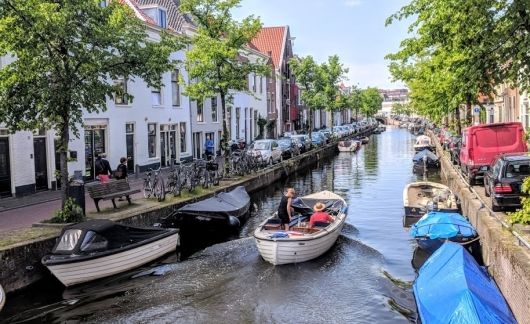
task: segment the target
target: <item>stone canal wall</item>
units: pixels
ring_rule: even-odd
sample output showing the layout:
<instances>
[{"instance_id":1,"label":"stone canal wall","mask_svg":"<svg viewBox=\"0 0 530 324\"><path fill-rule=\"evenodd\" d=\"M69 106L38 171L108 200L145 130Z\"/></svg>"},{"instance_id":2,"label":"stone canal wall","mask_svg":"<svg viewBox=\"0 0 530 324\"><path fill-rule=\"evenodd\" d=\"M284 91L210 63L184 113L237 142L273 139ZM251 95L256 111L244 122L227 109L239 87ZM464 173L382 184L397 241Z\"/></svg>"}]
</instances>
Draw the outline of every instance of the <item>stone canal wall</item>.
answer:
<instances>
[{"instance_id":1,"label":"stone canal wall","mask_svg":"<svg viewBox=\"0 0 530 324\"><path fill-rule=\"evenodd\" d=\"M462 211L476 228L480 236L483 258L488 270L493 276L519 323L530 323L530 250L523 246L519 246L518 241L510 231L502 226L493 213L479 198L462 179L449 159L444 153L439 144L436 140L437 146L437 152L441 162L441 173L443 181L461 198Z\"/></svg>"},{"instance_id":2,"label":"stone canal wall","mask_svg":"<svg viewBox=\"0 0 530 324\"><path fill-rule=\"evenodd\" d=\"M244 177L239 180L232 181L229 185L218 187L216 191L201 195L178 203L170 204L164 203L138 211L121 213L116 217L109 216L114 220L128 225L145 226L152 225L175 210L186 204L207 198L221 191L228 191L242 184L251 193L262 189L277 181L306 168L325 158L332 156L337 153L336 142L323 147L319 148L282 162L273 167L267 168L253 175ZM56 242L57 236L26 242L0 250L0 283L8 293L25 287L45 277L50 272L40 263L41 257L50 252Z\"/></svg>"}]
</instances>

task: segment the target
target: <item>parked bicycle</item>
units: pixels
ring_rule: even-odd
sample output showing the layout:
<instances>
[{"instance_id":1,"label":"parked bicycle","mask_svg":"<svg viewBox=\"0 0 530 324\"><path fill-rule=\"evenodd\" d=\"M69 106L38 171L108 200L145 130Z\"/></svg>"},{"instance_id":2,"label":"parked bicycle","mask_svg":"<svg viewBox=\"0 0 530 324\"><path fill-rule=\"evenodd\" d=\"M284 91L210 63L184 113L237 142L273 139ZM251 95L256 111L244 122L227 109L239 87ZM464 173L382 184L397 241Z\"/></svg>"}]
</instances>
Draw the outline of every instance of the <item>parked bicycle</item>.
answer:
<instances>
[{"instance_id":1,"label":"parked bicycle","mask_svg":"<svg viewBox=\"0 0 530 324\"><path fill-rule=\"evenodd\" d=\"M161 170L160 168L157 170L153 170L150 168L145 174L144 182L143 187L143 194L145 198L149 198L153 195L159 201L165 200L165 196L166 194L164 181L160 174Z\"/></svg>"},{"instance_id":2,"label":"parked bicycle","mask_svg":"<svg viewBox=\"0 0 530 324\"><path fill-rule=\"evenodd\" d=\"M186 175L180 163L175 164L177 165L173 165L168 176L167 185L167 192L173 194L173 196L180 196L186 182Z\"/></svg>"}]
</instances>

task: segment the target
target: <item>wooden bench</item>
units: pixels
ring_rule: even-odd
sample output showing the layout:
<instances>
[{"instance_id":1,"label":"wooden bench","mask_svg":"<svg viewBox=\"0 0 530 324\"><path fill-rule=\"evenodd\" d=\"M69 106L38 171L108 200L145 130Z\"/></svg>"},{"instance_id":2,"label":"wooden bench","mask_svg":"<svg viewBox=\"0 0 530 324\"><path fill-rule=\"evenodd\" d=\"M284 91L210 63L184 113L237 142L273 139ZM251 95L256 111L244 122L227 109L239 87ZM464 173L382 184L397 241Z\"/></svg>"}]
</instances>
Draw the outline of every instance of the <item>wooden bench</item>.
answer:
<instances>
[{"instance_id":1,"label":"wooden bench","mask_svg":"<svg viewBox=\"0 0 530 324\"><path fill-rule=\"evenodd\" d=\"M91 184L86 186L90 196L94 201L97 211L100 212L99 203L100 200L111 200L115 209L116 207L115 199L125 196L129 204L131 203L130 195L141 191L138 189L131 189L129 184L124 178L119 180L112 180L106 183L99 183Z\"/></svg>"}]
</instances>

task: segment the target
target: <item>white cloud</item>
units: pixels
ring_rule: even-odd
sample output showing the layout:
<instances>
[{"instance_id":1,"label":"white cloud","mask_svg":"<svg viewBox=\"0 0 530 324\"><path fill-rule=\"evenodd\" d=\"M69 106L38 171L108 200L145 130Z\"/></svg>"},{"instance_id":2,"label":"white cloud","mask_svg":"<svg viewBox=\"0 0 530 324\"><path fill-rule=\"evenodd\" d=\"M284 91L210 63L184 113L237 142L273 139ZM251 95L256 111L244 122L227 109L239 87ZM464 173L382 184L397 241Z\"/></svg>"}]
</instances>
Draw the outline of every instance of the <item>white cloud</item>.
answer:
<instances>
[{"instance_id":1,"label":"white cloud","mask_svg":"<svg viewBox=\"0 0 530 324\"><path fill-rule=\"evenodd\" d=\"M362 1L360 0L345 0L344 3L346 6L351 7L356 7L361 5L362 3Z\"/></svg>"}]
</instances>

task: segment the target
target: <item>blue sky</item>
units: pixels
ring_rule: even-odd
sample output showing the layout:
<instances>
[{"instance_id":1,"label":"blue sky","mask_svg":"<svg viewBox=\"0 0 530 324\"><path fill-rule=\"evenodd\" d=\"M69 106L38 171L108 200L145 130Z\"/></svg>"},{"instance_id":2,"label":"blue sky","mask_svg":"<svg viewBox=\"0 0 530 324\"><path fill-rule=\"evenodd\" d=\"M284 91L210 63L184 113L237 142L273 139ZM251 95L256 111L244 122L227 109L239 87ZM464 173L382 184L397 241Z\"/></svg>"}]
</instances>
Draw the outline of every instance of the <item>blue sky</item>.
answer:
<instances>
[{"instance_id":1,"label":"blue sky","mask_svg":"<svg viewBox=\"0 0 530 324\"><path fill-rule=\"evenodd\" d=\"M234 12L236 19L252 14L260 17L265 26L271 26L290 25L291 37L297 37L294 41L294 52L300 56L311 55L320 62L326 60L329 55L338 54L344 64L349 67L348 80L344 83L358 85L362 87L371 86L382 88L391 88L402 87L402 83L391 83L390 76L384 56L397 50L402 39L407 36L408 23L402 22L397 22L385 28L385 21L387 17L409 2L409 0L242 0L241 7Z\"/></svg>"}]
</instances>

